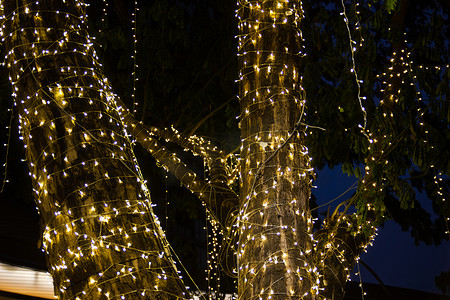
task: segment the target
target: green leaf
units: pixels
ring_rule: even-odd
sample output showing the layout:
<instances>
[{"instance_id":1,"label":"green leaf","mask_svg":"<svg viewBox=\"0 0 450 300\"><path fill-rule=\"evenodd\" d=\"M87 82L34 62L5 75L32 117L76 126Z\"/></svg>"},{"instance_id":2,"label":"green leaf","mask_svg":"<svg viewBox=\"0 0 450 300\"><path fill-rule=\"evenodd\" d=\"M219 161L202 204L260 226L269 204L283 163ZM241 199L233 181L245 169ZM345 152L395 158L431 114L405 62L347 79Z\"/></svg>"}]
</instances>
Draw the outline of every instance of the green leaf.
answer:
<instances>
[{"instance_id":1,"label":"green leaf","mask_svg":"<svg viewBox=\"0 0 450 300\"><path fill-rule=\"evenodd\" d=\"M348 174L348 175L352 175L353 171L352 173L353 168L352 164L347 162L342 164L342 172Z\"/></svg>"},{"instance_id":2,"label":"green leaf","mask_svg":"<svg viewBox=\"0 0 450 300\"><path fill-rule=\"evenodd\" d=\"M361 170L360 167L356 166L358 167L355 167L354 174L356 177L357 178L362 178Z\"/></svg>"},{"instance_id":3,"label":"green leaf","mask_svg":"<svg viewBox=\"0 0 450 300\"><path fill-rule=\"evenodd\" d=\"M398 0L386 0L386 9L389 14L390 14L395 10L398 3Z\"/></svg>"}]
</instances>

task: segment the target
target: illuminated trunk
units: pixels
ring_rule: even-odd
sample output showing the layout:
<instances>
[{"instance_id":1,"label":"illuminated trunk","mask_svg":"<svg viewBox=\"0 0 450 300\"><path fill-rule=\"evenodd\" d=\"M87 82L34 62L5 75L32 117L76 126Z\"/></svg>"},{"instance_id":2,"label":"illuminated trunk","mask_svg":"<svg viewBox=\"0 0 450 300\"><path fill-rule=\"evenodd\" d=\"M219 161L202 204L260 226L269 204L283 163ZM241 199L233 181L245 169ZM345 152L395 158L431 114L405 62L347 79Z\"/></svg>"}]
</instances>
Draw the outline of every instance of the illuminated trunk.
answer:
<instances>
[{"instance_id":1,"label":"illuminated trunk","mask_svg":"<svg viewBox=\"0 0 450 300\"><path fill-rule=\"evenodd\" d=\"M152 210L149 193L141 176L117 109L115 101L99 68L91 41L86 30L85 5L76 0L46 1L4 0L3 4L5 20L3 30L3 42L7 53L6 62L10 72L10 78L20 120L20 129L26 149L26 158L28 162L36 195L36 201L43 226L43 243L47 256L49 270L53 276L56 294L62 299L105 299L111 297L125 299L153 299L184 298L186 291L173 262L163 233Z\"/></svg>"},{"instance_id":2,"label":"illuminated trunk","mask_svg":"<svg viewBox=\"0 0 450 300\"><path fill-rule=\"evenodd\" d=\"M311 237L312 223L309 211L309 201L311 184L310 180L309 160L304 142L305 134L301 123L305 99L301 81L302 41L300 26L303 13L300 1L250 1L240 0L238 12L240 34L239 39L241 125L241 136L243 144L241 150L241 191L239 221L238 270L239 299L300 299L315 299L318 291L318 274L310 257L314 242Z\"/></svg>"}]
</instances>

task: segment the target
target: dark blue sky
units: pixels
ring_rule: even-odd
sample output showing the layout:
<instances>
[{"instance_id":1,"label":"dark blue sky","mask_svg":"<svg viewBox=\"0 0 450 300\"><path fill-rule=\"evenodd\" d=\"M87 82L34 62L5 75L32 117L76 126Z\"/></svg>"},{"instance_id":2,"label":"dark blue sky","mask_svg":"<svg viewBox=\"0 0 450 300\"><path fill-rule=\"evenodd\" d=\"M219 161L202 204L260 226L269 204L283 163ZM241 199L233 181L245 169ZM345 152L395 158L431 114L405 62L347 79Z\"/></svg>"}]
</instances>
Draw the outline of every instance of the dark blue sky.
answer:
<instances>
[{"instance_id":1,"label":"dark blue sky","mask_svg":"<svg viewBox=\"0 0 450 300\"><path fill-rule=\"evenodd\" d=\"M415 246L414 241L409 232L403 232L400 226L393 221L387 221L384 227L378 229L378 235L374 241L373 246L369 247L367 253L361 254L361 259L372 268L386 285L406 288L441 294L441 291L435 286L434 277L444 271L450 270L450 242L445 242L438 246L427 246L422 243L418 246ZM325 169L318 172L318 177L314 184L317 188L313 191L318 200L318 204L325 203L335 198L344 192L358 180L354 177L350 177L342 173L341 168L338 166L333 169ZM374 276L360 263L361 278L363 282L374 283L378 283ZM352 277L352 281L359 281L355 268ZM341 199L341 202L351 196L352 190L346 196ZM423 199L421 203L429 200Z\"/></svg>"}]
</instances>

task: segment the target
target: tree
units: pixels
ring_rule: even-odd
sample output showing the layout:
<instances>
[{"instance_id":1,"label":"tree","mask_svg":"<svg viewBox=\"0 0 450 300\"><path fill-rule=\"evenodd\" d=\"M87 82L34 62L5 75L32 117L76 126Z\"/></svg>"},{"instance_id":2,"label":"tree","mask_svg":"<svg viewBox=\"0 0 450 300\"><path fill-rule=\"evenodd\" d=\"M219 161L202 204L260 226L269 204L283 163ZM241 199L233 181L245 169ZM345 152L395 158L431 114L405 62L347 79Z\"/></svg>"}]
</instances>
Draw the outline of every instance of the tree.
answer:
<instances>
[{"instance_id":1,"label":"tree","mask_svg":"<svg viewBox=\"0 0 450 300\"><path fill-rule=\"evenodd\" d=\"M170 249L151 207L150 197L135 160L129 134L147 150L159 163L170 171L206 205L213 221L221 227L226 242L236 254L239 297L243 299L263 298L292 299L342 299L349 272L388 214L397 217L401 209L410 208L412 213L424 214L414 197L413 187L425 189L440 214L435 226L436 240L447 237L441 229L450 213L447 202L448 184L443 174L449 174L448 143L448 70L437 67L431 71L414 65L410 60L426 57L419 46L412 55L402 35L411 27L406 11L418 3L387 1L385 8L393 14L383 19L383 4L367 2L360 9L358 3L347 13L347 5L331 1L328 8L320 4L296 1L240 1L237 13L239 25L239 84L241 144L239 172L231 172L226 163L228 155L203 138L185 135L172 128L164 129L147 126L137 120L113 92L100 67L86 27L85 4L67 0L43 3L4 1L4 41L13 92L21 120L21 131L42 221L49 267L61 298L82 297L100 298L106 296L116 297L183 298L188 295L172 259ZM361 177L356 193L326 216L321 227L314 229L310 198L313 169L324 165L342 164L345 171ZM209 170L210 180L203 179L159 141L169 141L203 157ZM427 45L431 58L425 62L442 66L447 45L443 44L441 53L437 45ZM392 27L385 43L377 43L374 36L386 27ZM387 66L377 61L380 49L392 58ZM325 24L321 21L337 11L344 12ZM240 183L238 192L232 187L237 173ZM442 19L443 10L436 12L435 23ZM305 17L304 10L316 13L314 18ZM223 265L233 271L232 258ZM364 17L375 21L361 24ZM385 76L384 83L375 75ZM358 168L364 164L364 175Z\"/></svg>"},{"instance_id":2,"label":"tree","mask_svg":"<svg viewBox=\"0 0 450 300\"><path fill-rule=\"evenodd\" d=\"M12 2L4 2L4 14L7 18L4 30L11 33L3 39L8 52L7 58L14 98L19 112L20 130L26 149L26 156L32 176L37 205L43 224L43 247L47 252L49 270L53 276L57 294L63 299L146 296L163 299L187 294L171 257L171 252L156 218L152 211L149 195L138 167L114 97L99 70L91 40L87 33L84 17L85 4L77 1L68 1L36 3L24 1L18 6Z\"/></svg>"}]
</instances>

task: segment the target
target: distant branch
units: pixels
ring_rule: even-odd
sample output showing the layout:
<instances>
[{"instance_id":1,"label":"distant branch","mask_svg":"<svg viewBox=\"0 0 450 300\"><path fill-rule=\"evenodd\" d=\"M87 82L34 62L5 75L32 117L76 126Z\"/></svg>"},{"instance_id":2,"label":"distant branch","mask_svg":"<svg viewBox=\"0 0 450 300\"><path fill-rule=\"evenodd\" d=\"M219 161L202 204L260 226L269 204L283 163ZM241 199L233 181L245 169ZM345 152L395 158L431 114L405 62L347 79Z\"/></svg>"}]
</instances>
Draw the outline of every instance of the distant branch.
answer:
<instances>
[{"instance_id":1,"label":"distant branch","mask_svg":"<svg viewBox=\"0 0 450 300\"><path fill-rule=\"evenodd\" d=\"M230 226L231 219L233 218L233 212L237 209L238 201L238 197L234 191L229 188L226 184L219 184L213 181L207 182L201 178L184 164L176 155L165 147L161 145L157 138L140 122L134 119L132 115L123 107L121 108L121 116L124 123L129 131L134 137L162 166L173 174L185 186L190 190L201 200L202 200L209 210L217 220L221 224L225 227ZM214 159L212 164L214 165Z\"/></svg>"},{"instance_id":2,"label":"distant branch","mask_svg":"<svg viewBox=\"0 0 450 300\"><path fill-rule=\"evenodd\" d=\"M162 129L157 127L149 126L142 124L143 127L153 135L159 138L163 139L167 142L171 142L179 145L185 149L190 151L194 154L200 156L206 160L210 159L212 157L224 157L225 153L212 144L210 141L202 137L198 137L194 135L191 135L187 137L183 135L174 128L173 127L167 128Z\"/></svg>"}]
</instances>

